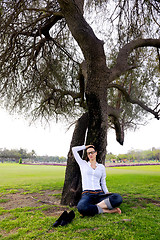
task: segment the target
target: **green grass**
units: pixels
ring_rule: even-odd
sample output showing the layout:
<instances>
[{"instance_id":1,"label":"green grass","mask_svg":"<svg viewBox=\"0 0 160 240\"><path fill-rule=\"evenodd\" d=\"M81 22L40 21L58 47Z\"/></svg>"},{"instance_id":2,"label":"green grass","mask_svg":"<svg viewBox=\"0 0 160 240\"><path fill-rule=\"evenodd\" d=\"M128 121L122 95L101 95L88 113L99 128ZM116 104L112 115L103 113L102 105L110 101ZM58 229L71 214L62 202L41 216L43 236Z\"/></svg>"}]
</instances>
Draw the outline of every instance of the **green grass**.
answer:
<instances>
[{"instance_id":1,"label":"green grass","mask_svg":"<svg viewBox=\"0 0 160 240\"><path fill-rule=\"evenodd\" d=\"M0 239L5 240L22 240L35 239L39 240L44 239L52 239L56 240L63 239L88 239L103 240L112 239L121 240L125 239L130 240L139 240L141 239L156 240L160 239L160 166L144 166L109 168L106 169L107 175L107 184L109 191L120 193L123 197L123 202L121 206L122 214L107 214L97 215L93 217L87 217L81 218L77 210L73 208L75 212L76 216L72 223L64 227L52 228L52 225L56 219L56 217L45 215L45 210L50 208L51 206L47 205L43 205L40 207L27 207L8 210L1 207L1 203L7 201L4 194L11 193L15 193L19 191L19 189L24 189L24 192L39 192L42 190L47 190L62 189L64 180L65 167L53 166L27 166L16 164L0 164L0 194L1 198L0 207Z\"/></svg>"},{"instance_id":2,"label":"green grass","mask_svg":"<svg viewBox=\"0 0 160 240\"><path fill-rule=\"evenodd\" d=\"M27 191L32 192L40 190L53 189L61 189L64 181L65 169L65 167L57 166L32 165L12 164L0 164L0 191L2 191L6 189L15 189L22 188L25 190L29 190Z\"/></svg>"}]
</instances>

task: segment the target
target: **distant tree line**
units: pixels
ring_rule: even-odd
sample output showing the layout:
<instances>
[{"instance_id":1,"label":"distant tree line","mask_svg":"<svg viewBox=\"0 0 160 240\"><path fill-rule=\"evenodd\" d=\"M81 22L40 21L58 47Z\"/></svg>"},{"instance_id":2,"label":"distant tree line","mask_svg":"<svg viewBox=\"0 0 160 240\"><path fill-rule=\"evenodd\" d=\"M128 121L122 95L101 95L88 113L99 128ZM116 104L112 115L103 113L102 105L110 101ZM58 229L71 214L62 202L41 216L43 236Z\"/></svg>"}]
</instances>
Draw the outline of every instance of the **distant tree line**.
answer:
<instances>
[{"instance_id":1,"label":"distant tree line","mask_svg":"<svg viewBox=\"0 0 160 240\"><path fill-rule=\"evenodd\" d=\"M160 149L153 148L150 150L131 150L126 154L121 154L115 155L111 153L108 153L106 156L106 161L115 162L113 161L124 162L144 161L153 161L157 160L160 161Z\"/></svg>"},{"instance_id":2,"label":"distant tree line","mask_svg":"<svg viewBox=\"0 0 160 240\"><path fill-rule=\"evenodd\" d=\"M67 159L66 158L62 156L63 157L55 156L37 156L34 160L34 161L39 162L43 162L47 163L51 162L58 163L63 163L67 161Z\"/></svg>"},{"instance_id":3,"label":"distant tree line","mask_svg":"<svg viewBox=\"0 0 160 240\"><path fill-rule=\"evenodd\" d=\"M12 162L17 162L21 163L26 162L49 162L62 163L66 162L66 158L65 157L53 156L37 156L35 151L33 150L30 152L29 152L25 149L20 148L19 150L17 149L13 149L9 150L5 148L3 150L1 147L0 152L0 161L3 162L7 162L5 161Z\"/></svg>"},{"instance_id":4,"label":"distant tree line","mask_svg":"<svg viewBox=\"0 0 160 240\"><path fill-rule=\"evenodd\" d=\"M36 158L36 154L34 150L33 150L30 152L29 152L25 149L20 148L19 150L17 149L13 149L9 150L5 148L3 150L1 147L0 152L0 159L1 161L6 160L12 160L19 161L20 158L25 159L29 158L30 159L34 158L35 156Z\"/></svg>"}]
</instances>

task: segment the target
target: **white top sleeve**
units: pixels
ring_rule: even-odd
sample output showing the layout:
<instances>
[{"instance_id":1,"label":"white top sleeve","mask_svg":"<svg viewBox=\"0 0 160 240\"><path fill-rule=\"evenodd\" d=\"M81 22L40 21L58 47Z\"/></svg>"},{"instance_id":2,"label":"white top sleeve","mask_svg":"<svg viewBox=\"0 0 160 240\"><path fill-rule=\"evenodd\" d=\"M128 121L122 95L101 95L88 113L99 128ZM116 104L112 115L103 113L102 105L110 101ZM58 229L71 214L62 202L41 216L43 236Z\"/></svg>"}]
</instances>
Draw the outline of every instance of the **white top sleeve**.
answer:
<instances>
[{"instance_id":1,"label":"white top sleeve","mask_svg":"<svg viewBox=\"0 0 160 240\"><path fill-rule=\"evenodd\" d=\"M107 187L106 184L106 172L105 167L106 166L102 165L103 167L103 171L102 176L100 182L102 189L106 195L107 192L109 192Z\"/></svg>"},{"instance_id":2,"label":"white top sleeve","mask_svg":"<svg viewBox=\"0 0 160 240\"><path fill-rule=\"evenodd\" d=\"M78 146L72 147L72 151L75 159L79 165L83 165L84 163L84 161L80 156L78 152L78 151L85 150L86 149L85 145L81 145L83 146Z\"/></svg>"}]
</instances>

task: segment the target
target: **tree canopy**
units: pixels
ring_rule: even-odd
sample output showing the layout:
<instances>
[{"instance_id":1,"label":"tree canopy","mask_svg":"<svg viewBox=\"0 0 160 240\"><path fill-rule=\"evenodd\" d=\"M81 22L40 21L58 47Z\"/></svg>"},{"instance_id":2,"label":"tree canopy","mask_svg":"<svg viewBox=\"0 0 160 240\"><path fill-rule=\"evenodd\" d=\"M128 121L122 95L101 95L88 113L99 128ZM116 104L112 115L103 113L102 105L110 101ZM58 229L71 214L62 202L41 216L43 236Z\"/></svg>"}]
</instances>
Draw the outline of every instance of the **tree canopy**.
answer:
<instances>
[{"instance_id":1,"label":"tree canopy","mask_svg":"<svg viewBox=\"0 0 160 240\"><path fill-rule=\"evenodd\" d=\"M87 110L85 95L86 77L85 61L82 48L77 45L77 43L71 33L60 5L62 1L50 1L46 0L36 1L25 1L21 0L13 1L8 0L0 2L0 16L1 29L0 38L1 48L0 55L0 76L1 80L0 93L3 104L11 109L32 115L33 118L46 117L44 118L63 116L68 117L78 115ZM127 128L135 125L141 120L145 113L144 109L152 113L157 117L156 108L160 92L158 79L159 61L159 21L158 17L159 11L159 1L143 1L139 0L131 1L127 0L111 1L103 1L87 0L84 7L84 0L74 1L83 11L85 17L97 35L104 43L107 67L112 73L109 81L108 92L109 114L111 117L111 127L120 127ZM146 49L147 45L151 48Z\"/></svg>"}]
</instances>

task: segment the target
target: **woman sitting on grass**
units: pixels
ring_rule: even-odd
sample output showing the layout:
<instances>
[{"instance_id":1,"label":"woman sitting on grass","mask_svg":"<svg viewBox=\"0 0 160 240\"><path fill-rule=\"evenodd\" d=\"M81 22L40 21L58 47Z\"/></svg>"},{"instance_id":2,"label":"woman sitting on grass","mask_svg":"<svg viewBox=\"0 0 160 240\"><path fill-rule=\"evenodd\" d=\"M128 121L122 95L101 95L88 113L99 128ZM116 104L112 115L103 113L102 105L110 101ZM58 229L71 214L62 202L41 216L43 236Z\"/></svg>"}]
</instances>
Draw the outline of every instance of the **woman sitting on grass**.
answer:
<instances>
[{"instance_id":1,"label":"woman sitting on grass","mask_svg":"<svg viewBox=\"0 0 160 240\"><path fill-rule=\"evenodd\" d=\"M84 146L77 146L72 148L72 151L75 158L80 168L82 180L82 197L77 206L78 210L82 216L93 216L97 214L104 213L117 213L121 214L121 212L120 208L116 208L122 203L122 198L119 194L113 193L108 192L108 190L106 184L106 175L105 166L102 164L98 164L96 161L97 152L94 146L92 145L87 145L89 146L82 145ZM89 160L88 162L82 159L80 156L78 152L86 149L87 153L87 156Z\"/></svg>"}]
</instances>

